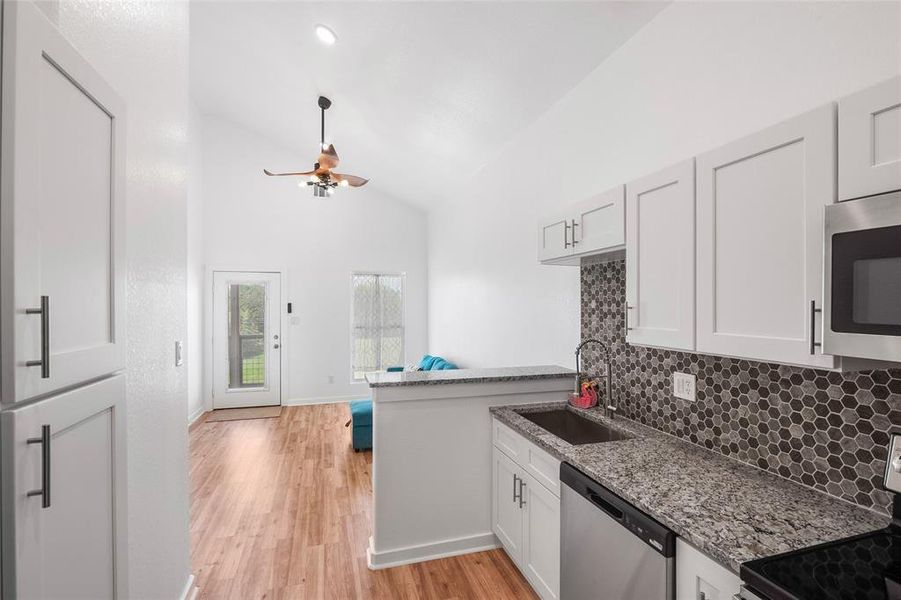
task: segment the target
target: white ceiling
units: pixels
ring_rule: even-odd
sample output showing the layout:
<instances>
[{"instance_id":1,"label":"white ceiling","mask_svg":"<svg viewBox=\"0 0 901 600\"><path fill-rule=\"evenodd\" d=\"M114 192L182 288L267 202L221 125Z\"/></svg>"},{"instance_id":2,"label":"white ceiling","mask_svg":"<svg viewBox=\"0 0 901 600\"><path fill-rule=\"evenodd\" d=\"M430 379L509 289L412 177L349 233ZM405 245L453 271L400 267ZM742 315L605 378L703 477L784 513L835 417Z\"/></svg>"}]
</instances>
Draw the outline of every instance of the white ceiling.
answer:
<instances>
[{"instance_id":1,"label":"white ceiling","mask_svg":"<svg viewBox=\"0 0 901 600\"><path fill-rule=\"evenodd\" d=\"M262 134L296 152L280 164L260 165L275 170L308 169L318 151L319 127L317 96L326 94L334 103L327 115L327 139L334 143L343 161L338 171L370 178L372 186L427 209L430 203L440 198L447 183L468 178L520 130L530 124L662 9L662 2L195 2L191 4L191 91L201 111L227 118ZM322 22L337 32L339 42L330 48L320 44L312 28Z\"/></svg>"}]
</instances>

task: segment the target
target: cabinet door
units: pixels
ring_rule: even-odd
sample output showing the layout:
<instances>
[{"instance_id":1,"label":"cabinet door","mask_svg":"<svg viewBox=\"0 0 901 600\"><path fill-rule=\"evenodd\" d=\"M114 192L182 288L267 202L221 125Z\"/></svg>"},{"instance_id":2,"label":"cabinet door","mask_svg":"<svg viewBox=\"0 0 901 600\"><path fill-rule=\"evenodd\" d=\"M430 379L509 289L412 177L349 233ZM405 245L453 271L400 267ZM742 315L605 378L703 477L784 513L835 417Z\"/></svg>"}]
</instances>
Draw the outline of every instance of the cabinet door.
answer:
<instances>
[{"instance_id":1,"label":"cabinet door","mask_svg":"<svg viewBox=\"0 0 901 600\"><path fill-rule=\"evenodd\" d=\"M543 220L539 227L539 244L538 257L539 261L545 261L570 256L572 252L571 223L569 218L565 217L554 217Z\"/></svg>"},{"instance_id":2,"label":"cabinet door","mask_svg":"<svg viewBox=\"0 0 901 600\"><path fill-rule=\"evenodd\" d=\"M694 349L695 275L694 246L695 242L694 161L689 160L626 185L626 309L627 343L690 350Z\"/></svg>"},{"instance_id":3,"label":"cabinet door","mask_svg":"<svg viewBox=\"0 0 901 600\"><path fill-rule=\"evenodd\" d=\"M602 250L620 247L625 243L625 186L618 186L594 197L575 205L571 240L575 254L588 254Z\"/></svg>"},{"instance_id":4,"label":"cabinet door","mask_svg":"<svg viewBox=\"0 0 901 600\"><path fill-rule=\"evenodd\" d=\"M839 151L838 158L839 170L838 174L839 200L845 200L883 193L901 189L901 75L838 101L838 135Z\"/></svg>"},{"instance_id":5,"label":"cabinet door","mask_svg":"<svg viewBox=\"0 0 901 600\"><path fill-rule=\"evenodd\" d=\"M520 487L519 483L523 474L519 468L513 461L497 448L493 448L492 528L513 561L518 565L522 556L522 533L523 523L522 512L519 499Z\"/></svg>"},{"instance_id":6,"label":"cabinet door","mask_svg":"<svg viewBox=\"0 0 901 600\"><path fill-rule=\"evenodd\" d=\"M738 576L720 565L680 539L676 541L676 600L732 600L739 592L741 581Z\"/></svg>"},{"instance_id":7,"label":"cabinet door","mask_svg":"<svg viewBox=\"0 0 901 600\"><path fill-rule=\"evenodd\" d=\"M32 3L4 3L2 137L2 193L0 199L3 281L0 314L2 331L3 403L20 401L114 372L124 367L125 256L124 233L125 124L123 102L90 65L68 43Z\"/></svg>"},{"instance_id":8,"label":"cabinet door","mask_svg":"<svg viewBox=\"0 0 901 600\"><path fill-rule=\"evenodd\" d=\"M560 499L530 476L526 476L522 492L524 500L522 557L521 568L535 590L543 599L555 599L559 597L560 574Z\"/></svg>"},{"instance_id":9,"label":"cabinet door","mask_svg":"<svg viewBox=\"0 0 901 600\"><path fill-rule=\"evenodd\" d=\"M125 598L127 591L126 572L126 523L124 377L120 375L63 394L2 413L3 532L12 542L3 548L3 595L12 598ZM48 443L28 443L42 438L42 426L50 426ZM49 491L49 496L30 494L37 490Z\"/></svg>"},{"instance_id":10,"label":"cabinet door","mask_svg":"<svg viewBox=\"0 0 901 600\"><path fill-rule=\"evenodd\" d=\"M824 206L835 201L835 108L830 104L698 157L698 278L697 351L776 362L834 369L835 359L812 351L812 337L822 340L820 315L811 311L811 301L822 307L822 269Z\"/></svg>"}]
</instances>

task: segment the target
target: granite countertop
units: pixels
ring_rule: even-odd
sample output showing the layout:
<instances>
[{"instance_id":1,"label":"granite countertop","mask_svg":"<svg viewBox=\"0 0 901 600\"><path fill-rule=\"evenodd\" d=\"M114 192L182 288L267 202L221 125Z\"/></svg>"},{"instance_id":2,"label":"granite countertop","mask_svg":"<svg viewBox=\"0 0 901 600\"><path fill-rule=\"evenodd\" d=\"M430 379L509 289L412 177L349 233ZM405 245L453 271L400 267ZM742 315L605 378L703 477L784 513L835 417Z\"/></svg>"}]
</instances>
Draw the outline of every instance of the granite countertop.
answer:
<instances>
[{"instance_id":1,"label":"granite countertop","mask_svg":"<svg viewBox=\"0 0 901 600\"><path fill-rule=\"evenodd\" d=\"M365 375L370 387L390 387L399 386L497 382L548 379L574 377L574 371L559 366L549 365L539 366L469 369L376 373Z\"/></svg>"},{"instance_id":2,"label":"granite countertop","mask_svg":"<svg viewBox=\"0 0 901 600\"><path fill-rule=\"evenodd\" d=\"M740 563L882 528L889 523L888 517L830 496L620 417L612 422L604 418L598 409L589 410L569 409L636 436L627 440L573 446L517 414L566 407L565 402L490 408L492 415L559 459L571 464L627 501L653 517L700 550L738 573Z\"/></svg>"}]
</instances>

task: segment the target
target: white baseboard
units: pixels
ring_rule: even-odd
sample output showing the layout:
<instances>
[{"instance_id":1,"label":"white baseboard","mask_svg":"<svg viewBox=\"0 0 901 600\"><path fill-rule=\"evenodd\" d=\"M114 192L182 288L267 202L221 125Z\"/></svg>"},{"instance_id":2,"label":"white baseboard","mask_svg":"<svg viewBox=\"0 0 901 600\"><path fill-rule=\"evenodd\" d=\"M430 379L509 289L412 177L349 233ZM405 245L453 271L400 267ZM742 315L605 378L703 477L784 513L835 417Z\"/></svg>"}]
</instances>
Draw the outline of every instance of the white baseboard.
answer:
<instances>
[{"instance_id":1,"label":"white baseboard","mask_svg":"<svg viewBox=\"0 0 901 600\"><path fill-rule=\"evenodd\" d=\"M190 426L206 412L202 407L196 411L188 417L188 425Z\"/></svg>"},{"instance_id":2,"label":"white baseboard","mask_svg":"<svg viewBox=\"0 0 901 600\"><path fill-rule=\"evenodd\" d=\"M195 584L195 578L194 573L190 574L183 591L180 597L180 600L196 600L198 593L198 589Z\"/></svg>"},{"instance_id":3,"label":"white baseboard","mask_svg":"<svg viewBox=\"0 0 901 600\"><path fill-rule=\"evenodd\" d=\"M307 405L322 404L343 403L358 399L362 399L372 397L368 394L363 395L341 396L312 397L288 399L282 401L282 406L290 406Z\"/></svg>"},{"instance_id":4,"label":"white baseboard","mask_svg":"<svg viewBox=\"0 0 901 600\"><path fill-rule=\"evenodd\" d=\"M367 550L367 561L369 569L376 570L460 555L465 554L490 550L500 547L499 541L493 533L488 533L475 535L385 551L376 553L373 547L373 538L369 537L369 546Z\"/></svg>"}]
</instances>

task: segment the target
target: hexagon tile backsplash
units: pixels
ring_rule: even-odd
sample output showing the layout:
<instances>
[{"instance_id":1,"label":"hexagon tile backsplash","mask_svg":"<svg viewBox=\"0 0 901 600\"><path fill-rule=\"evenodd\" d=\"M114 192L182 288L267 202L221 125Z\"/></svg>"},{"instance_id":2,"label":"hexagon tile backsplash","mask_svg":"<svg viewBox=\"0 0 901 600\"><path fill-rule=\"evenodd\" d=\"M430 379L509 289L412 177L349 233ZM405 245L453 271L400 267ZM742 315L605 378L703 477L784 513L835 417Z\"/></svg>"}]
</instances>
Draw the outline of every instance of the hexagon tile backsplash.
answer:
<instances>
[{"instance_id":1,"label":"hexagon tile backsplash","mask_svg":"<svg viewBox=\"0 0 901 600\"><path fill-rule=\"evenodd\" d=\"M693 443L855 503L887 513L890 505L889 495L882 489L889 429L901 427L901 369L877 370L843 374L797 367L625 345L624 336L625 263L621 260L604 263L584 264L581 268L581 331L583 339L595 336L610 345L614 379L613 392L622 415ZM697 378L697 398L694 403L674 397L672 393L672 372L693 373ZM591 345L583 350L582 369L594 375L604 372L600 351Z\"/></svg>"}]
</instances>

